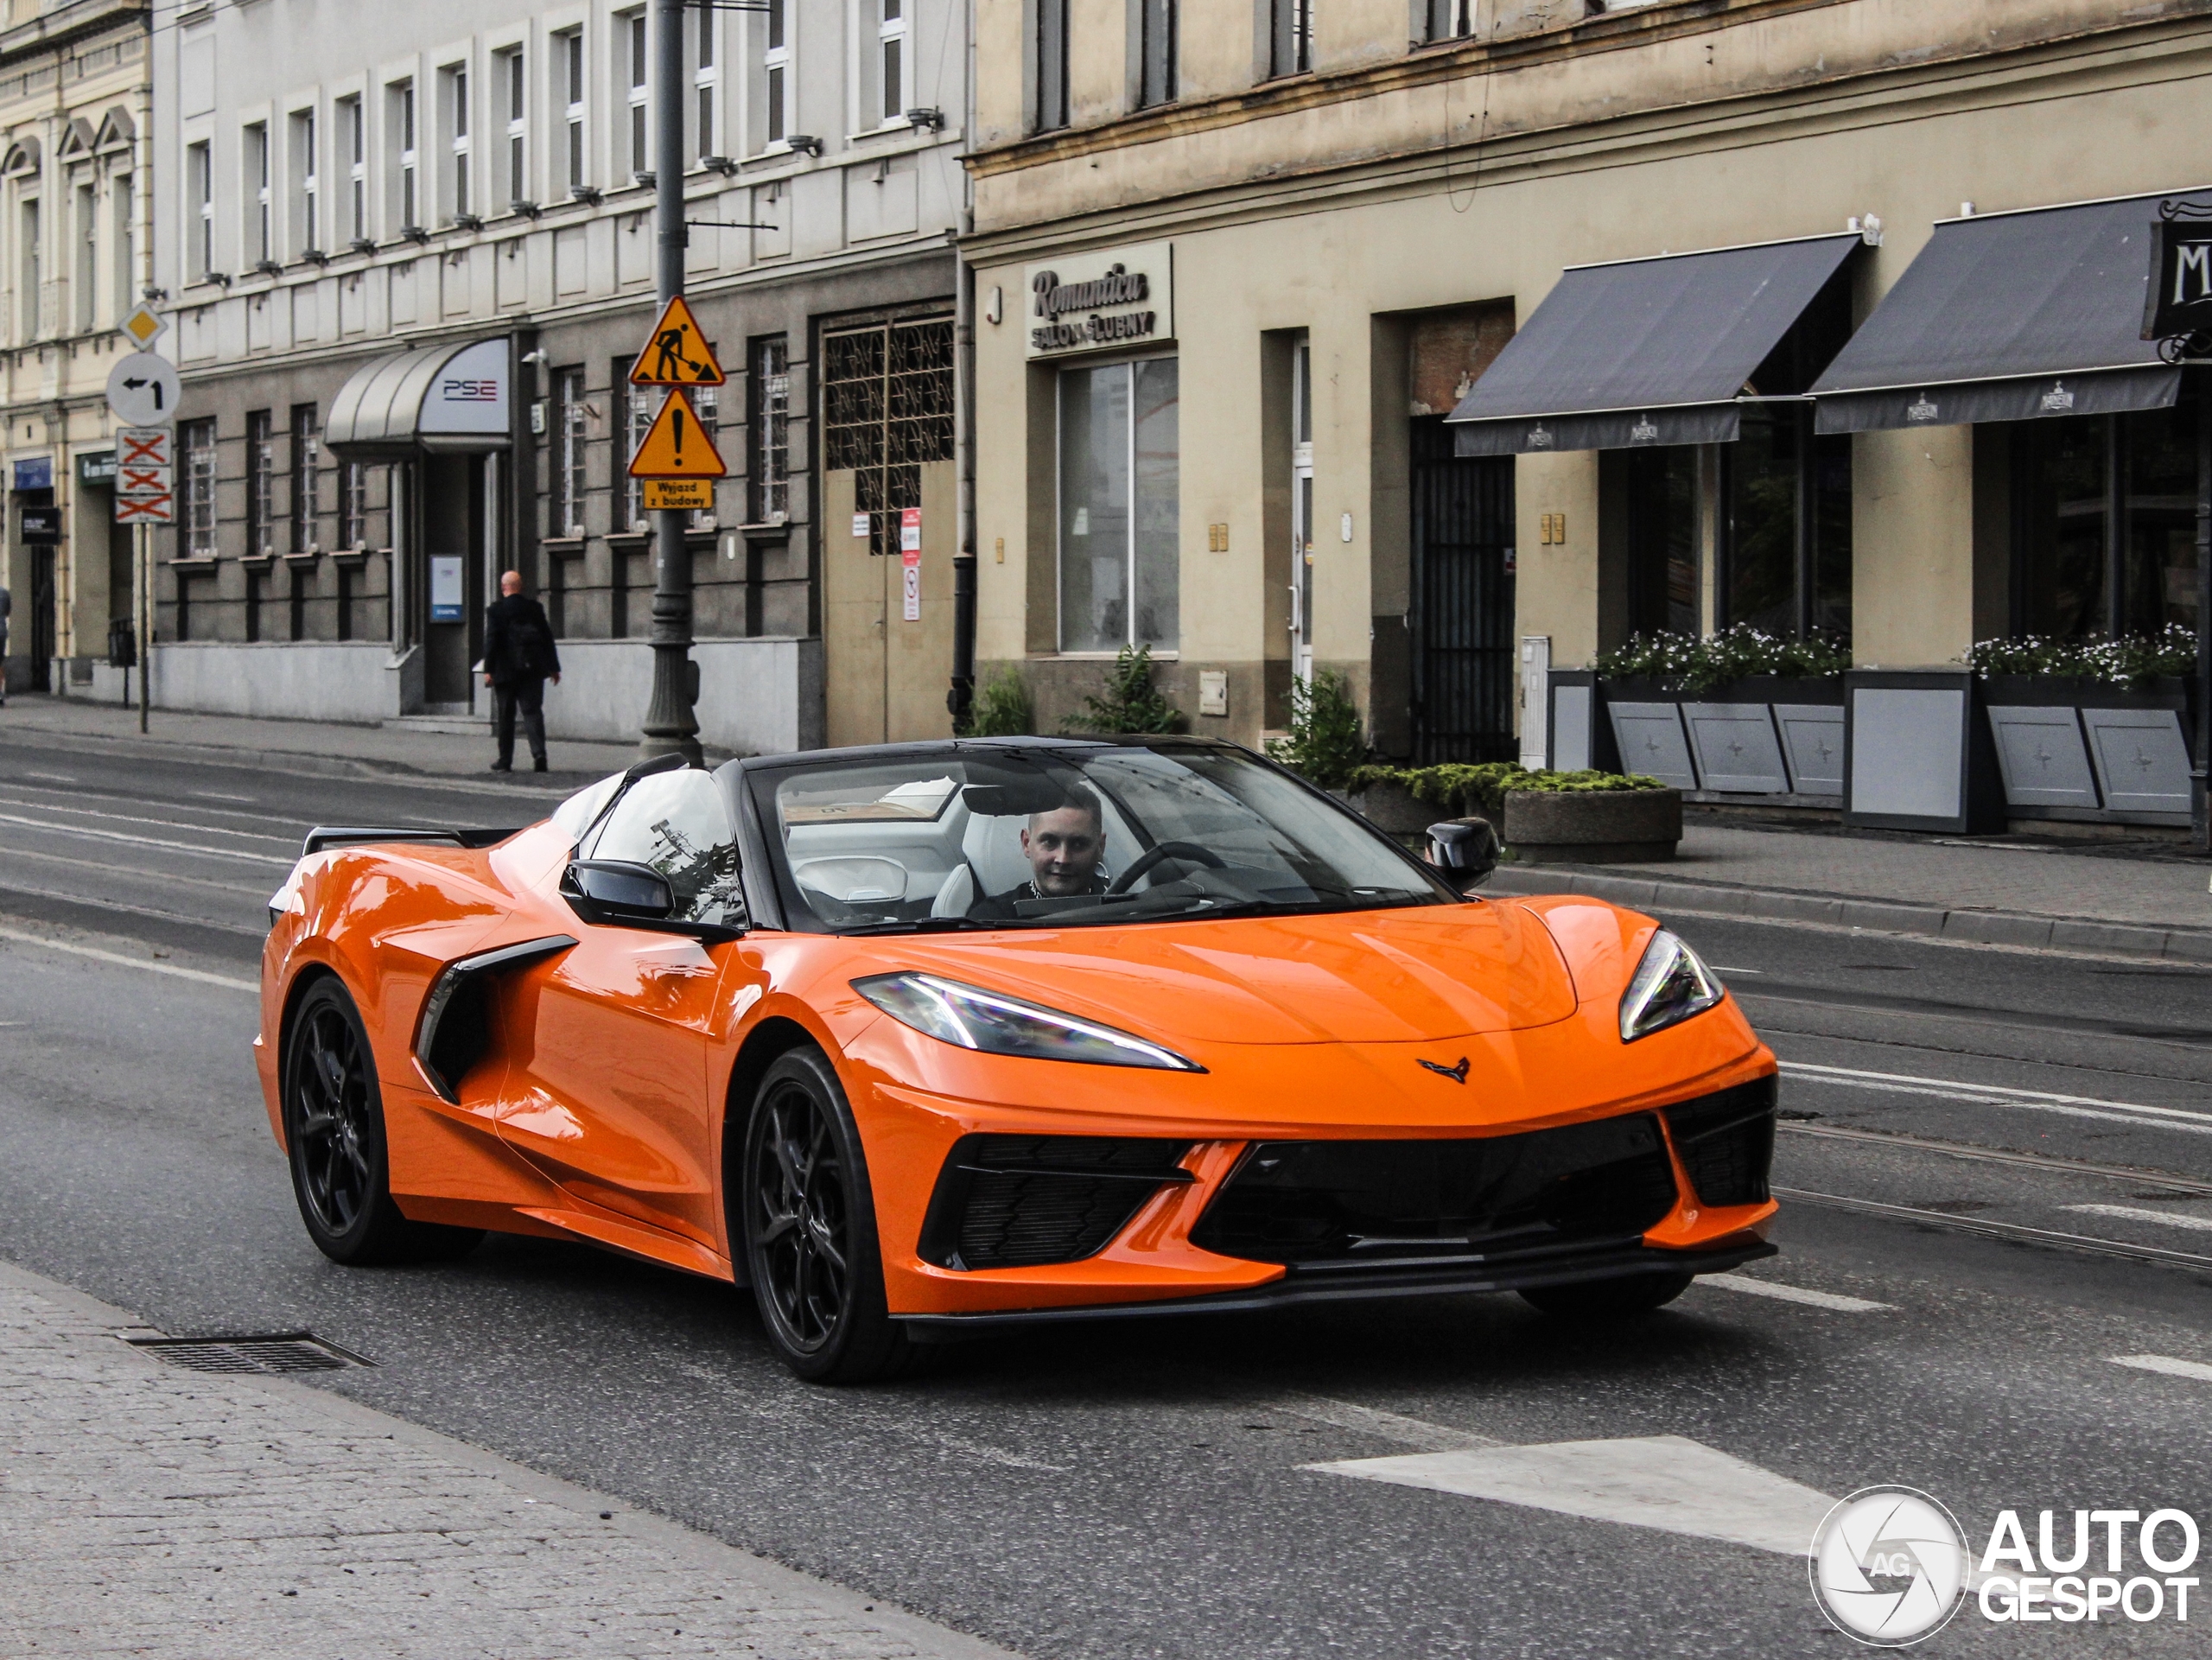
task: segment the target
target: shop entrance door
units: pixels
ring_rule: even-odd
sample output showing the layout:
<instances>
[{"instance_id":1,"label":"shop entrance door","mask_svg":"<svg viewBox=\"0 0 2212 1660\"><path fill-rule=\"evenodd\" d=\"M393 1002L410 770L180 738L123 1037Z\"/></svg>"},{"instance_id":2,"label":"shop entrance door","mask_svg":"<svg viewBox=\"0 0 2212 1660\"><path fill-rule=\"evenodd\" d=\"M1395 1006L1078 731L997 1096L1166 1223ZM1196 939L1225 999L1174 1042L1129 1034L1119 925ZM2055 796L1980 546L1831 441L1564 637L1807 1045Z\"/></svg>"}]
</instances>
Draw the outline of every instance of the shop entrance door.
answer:
<instances>
[{"instance_id":1,"label":"shop entrance door","mask_svg":"<svg viewBox=\"0 0 2212 1660\"><path fill-rule=\"evenodd\" d=\"M1513 719L1516 665L1512 633L1515 613L1513 463L1510 457L1459 457L1453 452L1453 435L1439 417L1411 421L1411 545L1414 749L1416 765L1516 760Z\"/></svg>"},{"instance_id":2,"label":"shop entrance door","mask_svg":"<svg viewBox=\"0 0 2212 1660\"><path fill-rule=\"evenodd\" d=\"M422 544L418 618L423 642L423 696L426 713L456 715L470 713L476 706L477 677L470 671L480 653L486 557L480 456L433 455L423 459L419 468L423 494L420 518Z\"/></svg>"},{"instance_id":3,"label":"shop entrance door","mask_svg":"<svg viewBox=\"0 0 2212 1660\"><path fill-rule=\"evenodd\" d=\"M32 582L28 622L32 688L41 692L52 690L50 681L56 646L55 589L56 550L51 546L35 545L31 548Z\"/></svg>"}]
</instances>

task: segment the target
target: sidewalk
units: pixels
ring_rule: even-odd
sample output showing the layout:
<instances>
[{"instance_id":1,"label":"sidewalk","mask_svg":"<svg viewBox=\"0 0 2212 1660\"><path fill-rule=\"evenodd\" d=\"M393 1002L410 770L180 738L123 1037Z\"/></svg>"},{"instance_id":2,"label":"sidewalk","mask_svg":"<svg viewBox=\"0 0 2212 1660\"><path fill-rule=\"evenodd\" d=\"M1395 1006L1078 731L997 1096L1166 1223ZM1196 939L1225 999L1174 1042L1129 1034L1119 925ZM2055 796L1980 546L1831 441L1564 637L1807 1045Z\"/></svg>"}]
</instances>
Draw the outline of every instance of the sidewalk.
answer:
<instances>
[{"instance_id":1,"label":"sidewalk","mask_svg":"<svg viewBox=\"0 0 2212 1660\"><path fill-rule=\"evenodd\" d=\"M149 1336L128 1316L23 1271L0 1264L0 1641L11 1656L159 1656L164 1660L368 1660L369 1657L540 1660L744 1654L800 1660L1011 1660L1005 1651L323 1391L279 1378L248 1379L188 1371L125 1345L116 1332Z\"/></svg>"},{"instance_id":2,"label":"sidewalk","mask_svg":"<svg viewBox=\"0 0 2212 1660\"><path fill-rule=\"evenodd\" d=\"M1503 866L1485 887L1510 894L1583 893L1632 906L1826 924L1977 942L2212 963L2212 865L2202 861L2055 850L2047 843L1847 835L1827 830L1755 829L1707 821L1693 815L1674 862L1597 866Z\"/></svg>"},{"instance_id":3,"label":"sidewalk","mask_svg":"<svg viewBox=\"0 0 2212 1660\"><path fill-rule=\"evenodd\" d=\"M96 743L104 753L251 767L278 766L288 771L342 777L418 774L443 777L488 777L495 750L488 719L475 732L427 730L403 726L300 722L151 710L149 734L140 735L137 710L80 696L12 696L0 711L0 736L50 744ZM639 758L635 744L555 741L548 745L550 767L569 785L622 770ZM530 778L528 750L518 732L519 780Z\"/></svg>"}]
</instances>

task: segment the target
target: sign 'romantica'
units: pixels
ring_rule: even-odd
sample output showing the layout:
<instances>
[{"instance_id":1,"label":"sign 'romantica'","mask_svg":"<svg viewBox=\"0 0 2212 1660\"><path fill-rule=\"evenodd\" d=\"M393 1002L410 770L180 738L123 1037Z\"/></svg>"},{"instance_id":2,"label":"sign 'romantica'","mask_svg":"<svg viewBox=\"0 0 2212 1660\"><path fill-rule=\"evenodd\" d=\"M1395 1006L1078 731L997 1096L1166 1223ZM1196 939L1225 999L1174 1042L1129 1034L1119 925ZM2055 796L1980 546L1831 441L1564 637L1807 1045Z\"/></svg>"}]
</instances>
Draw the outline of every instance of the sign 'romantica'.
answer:
<instances>
[{"instance_id":1,"label":"sign 'romantica'","mask_svg":"<svg viewBox=\"0 0 2212 1660\"><path fill-rule=\"evenodd\" d=\"M1167 340L1173 336L1171 245L1160 243L1106 250L1028 268L1025 274L1029 295L1028 355L1033 357Z\"/></svg>"}]
</instances>

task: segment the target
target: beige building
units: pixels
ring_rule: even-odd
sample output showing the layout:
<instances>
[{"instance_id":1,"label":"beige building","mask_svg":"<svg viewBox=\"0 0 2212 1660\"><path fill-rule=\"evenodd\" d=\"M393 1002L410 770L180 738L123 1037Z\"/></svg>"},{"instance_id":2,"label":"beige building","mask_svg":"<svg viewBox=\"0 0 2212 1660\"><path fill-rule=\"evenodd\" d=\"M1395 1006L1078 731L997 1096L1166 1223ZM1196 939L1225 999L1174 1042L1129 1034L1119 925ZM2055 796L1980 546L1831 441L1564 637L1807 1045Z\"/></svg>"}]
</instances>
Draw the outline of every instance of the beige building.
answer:
<instances>
[{"instance_id":1,"label":"beige building","mask_svg":"<svg viewBox=\"0 0 2212 1660\"><path fill-rule=\"evenodd\" d=\"M1308 662L1351 677L1385 754L1437 760L1545 754L1543 721L1524 722L1522 689L1640 631L1712 632L1736 621L1844 636L1861 665L1953 665L1977 638L2196 623L2192 398L2135 339L2152 194L2212 183L2209 0L980 0L975 234L965 244L977 287L978 665L1020 665L1052 731L1123 641L1148 641L1195 729L1249 741L1284 723L1289 677ZM2079 305L2093 265L2122 297L2110 347L2017 324ZM1937 293L1943 260L1998 288L1972 316ZM1879 364L1853 358L1893 296L1880 340L1902 391L1881 410ZM2145 195L2119 211L2005 219L2015 211ZM1965 332L1961 363L1936 362L1938 331ZM1824 372L1867 396L1808 398ZM2006 247L2039 249L2052 268L2023 270ZM1921 376L1976 397L1914 393Z\"/></svg>"},{"instance_id":2,"label":"beige building","mask_svg":"<svg viewBox=\"0 0 2212 1660\"><path fill-rule=\"evenodd\" d=\"M6 668L9 685L89 694L105 677L111 620L130 617L133 602L129 531L112 526L115 449L104 388L116 358L130 348L115 329L149 277L145 201L149 7L145 0L9 0L0 36L0 405L8 501L3 579L13 597Z\"/></svg>"}]
</instances>

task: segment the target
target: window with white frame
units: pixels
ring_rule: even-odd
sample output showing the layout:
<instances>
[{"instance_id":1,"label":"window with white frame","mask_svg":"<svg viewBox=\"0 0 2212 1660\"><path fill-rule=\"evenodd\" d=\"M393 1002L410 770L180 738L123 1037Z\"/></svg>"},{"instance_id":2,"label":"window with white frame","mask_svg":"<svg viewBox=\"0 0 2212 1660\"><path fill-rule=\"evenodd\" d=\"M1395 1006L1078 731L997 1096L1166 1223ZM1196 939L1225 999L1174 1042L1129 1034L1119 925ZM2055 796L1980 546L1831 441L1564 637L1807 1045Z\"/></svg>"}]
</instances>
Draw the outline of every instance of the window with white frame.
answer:
<instances>
[{"instance_id":1,"label":"window with white frame","mask_svg":"<svg viewBox=\"0 0 2212 1660\"><path fill-rule=\"evenodd\" d=\"M555 36L555 55L561 83L559 90L564 110L565 185L570 194L588 183L586 147L586 78L584 38L582 29L572 29Z\"/></svg>"},{"instance_id":2,"label":"window with white frame","mask_svg":"<svg viewBox=\"0 0 2212 1660\"><path fill-rule=\"evenodd\" d=\"M903 120L907 103L907 13L909 0L874 0L874 9L877 11L875 50L879 99L879 125Z\"/></svg>"},{"instance_id":3,"label":"window with white frame","mask_svg":"<svg viewBox=\"0 0 2212 1660\"><path fill-rule=\"evenodd\" d=\"M1173 648L1179 641L1179 366L1175 358L1160 358L1094 368L1065 369L1058 377L1058 566L1060 650L1070 652L1113 652L1128 644Z\"/></svg>"},{"instance_id":4,"label":"window with white frame","mask_svg":"<svg viewBox=\"0 0 2212 1660\"><path fill-rule=\"evenodd\" d=\"M711 442L718 437L720 389L713 386L700 386L692 389L690 393L693 410L702 435ZM710 484L709 506L705 509L693 511L689 521L690 528L696 530L712 530L718 523L713 500L720 487ZM712 350L713 341L708 344Z\"/></svg>"},{"instance_id":5,"label":"window with white frame","mask_svg":"<svg viewBox=\"0 0 2212 1660\"><path fill-rule=\"evenodd\" d=\"M701 162L719 156L718 126L720 67L717 54L717 26L715 9L709 4L698 9L693 72L696 127L694 155Z\"/></svg>"},{"instance_id":6,"label":"window with white frame","mask_svg":"<svg viewBox=\"0 0 2212 1660\"><path fill-rule=\"evenodd\" d=\"M273 261L273 238L269 131L266 123L253 123L244 128L242 168L246 190L246 209L244 232L245 250L256 265Z\"/></svg>"},{"instance_id":7,"label":"window with white frame","mask_svg":"<svg viewBox=\"0 0 2212 1660\"><path fill-rule=\"evenodd\" d=\"M620 485L620 506L614 518L613 530L642 532L649 527L643 503L643 480L629 474L628 467L639 452L658 410L648 388L629 386L628 376L634 365L633 359L618 359L612 383L622 404L621 442L618 463Z\"/></svg>"},{"instance_id":8,"label":"window with white frame","mask_svg":"<svg viewBox=\"0 0 2212 1660\"><path fill-rule=\"evenodd\" d=\"M419 166L417 96L412 80L394 83L387 88L387 131L391 158L391 200L389 205L391 219L401 232L419 228L422 224Z\"/></svg>"},{"instance_id":9,"label":"window with white frame","mask_svg":"<svg viewBox=\"0 0 2212 1660\"><path fill-rule=\"evenodd\" d=\"M497 95L503 100L505 118L505 200L512 204L531 200L527 167L525 59L520 46L499 54L494 84Z\"/></svg>"},{"instance_id":10,"label":"window with white frame","mask_svg":"<svg viewBox=\"0 0 2212 1660\"><path fill-rule=\"evenodd\" d=\"M130 173L119 173L111 177L109 187L111 219L110 256L112 271L113 316L118 319L132 308L136 283L135 244L136 227L134 178Z\"/></svg>"},{"instance_id":11,"label":"window with white frame","mask_svg":"<svg viewBox=\"0 0 2212 1660\"><path fill-rule=\"evenodd\" d=\"M246 557L263 559L275 554L275 448L272 411L263 410L247 413L246 469Z\"/></svg>"},{"instance_id":12,"label":"window with white frame","mask_svg":"<svg viewBox=\"0 0 2212 1660\"><path fill-rule=\"evenodd\" d=\"M750 405L749 457L750 518L756 524L780 524L788 520L790 381L787 335L759 337L750 343L747 378Z\"/></svg>"},{"instance_id":13,"label":"window with white frame","mask_svg":"<svg viewBox=\"0 0 2212 1660\"><path fill-rule=\"evenodd\" d=\"M1425 40L1433 42L1466 37L1473 33L1475 0L1423 0Z\"/></svg>"},{"instance_id":14,"label":"window with white frame","mask_svg":"<svg viewBox=\"0 0 2212 1660\"><path fill-rule=\"evenodd\" d=\"M207 140L188 145L185 169L188 196L187 232L191 243L187 263L194 278L203 282L214 269L214 233L212 146Z\"/></svg>"},{"instance_id":15,"label":"window with white frame","mask_svg":"<svg viewBox=\"0 0 2212 1660\"><path fill-rule=\"evenodd\" d=\"M360 242L369 239L366 192L366 132L362 99L357 94L337 100L335 106L339 122L339 136L347 162L347 194L346 207L346 228L349 241Z\"/></svg>"},{"instance_id":16,"label":"window with white frame","mask_svg":"<svg viewBox=\"0 0 2212 1660\"><path fill-rule=\"evenodd\" d=\"M17 212L19 271L18 312L20 338L36 338L42 334L41 301L43 278L41 201L35 193L20 197Z\"/></svg>"},{"instance_id":17,"label":"window with white frame","mask_svg":"<svg viewBox=\"0 0 2212 1660\"><path fill-rule=\"evenodd\" d=\"M292 176L291 205L293 249L301 254L321 249L319 208L318 137L315 112L309 109L294 111L289 118L289 147Z\"/></svg>"},{"instance_id":18,"label":"window with white frame","mask_svg":"<svg viewBox=\"0 0 2212 1660\"><path fill-rule=\"evenodd\" d=\"M581 537L585 534L586 467L588 410L585 394L585 372L582 365L558 368L554 376L555 429L552 473L553 495L550 534L563 537Z\"/></svg>"},{"instance_id":19,"label":"window with white frame","mask_svg":"<svg viewBox=\"0 0 2212 1660\"><path fill-rule=\"evenodd\" d=\"M628 171L632 178L652 170L648 118L648 92L650 69L646 14L639 10L616 19L626 41L628 134Z\"/></svg>"},{"instance_id":20,"label":"window with white frame","mask_svg":"<svg viewBox=\"0 0 2212 1660\"><path fill-rule=\"evenodd\" d=\"M73 279L73 332L88 334L96 328L99 239L99 214L96 187L89 178L79 182L73 191L75 215L75 270Z\"/></svg>"},{"instance_id":21,"label":"window with white frame","mask_svg":"<svg viewBox=\"0 0 2212 1660\"><path fill-rule=\"evenodd\" d=\"M790 132L791 70L788 10L790 0L764 0L766 8L764 22L764 48L761 61L762 148L766 149L782 146Z\"/></svg>"},{"instance_id":22,"label":"window with white frame","mask_svg":"<svg viewBox=\"0 0 2212 1660\"><path fill-rule=\"evenodd\" d=\"M365 548L366 503L365 464L356 461L342 461L338 469L339 497L339 547L346 550Z\"/></svg>"},{"instance_id":23,"label":"window with white frame","mask_svg":"<svg viewBox=\"0 0 2212 1660\"><path fill-rule=\"evenodd\" d=\"M178 470L180 533L185 557L213 559L217 554L215 504L216 429L213 417L181 423L178 433L181 466Z\"/></svg>"},{"instance_id":24,"label":"window with white frame","mask_svg":"<svg viewBox=\"0 0 2212 1660\"><path fill-rule=\"evenodd\" d=\"M466 66L456 64L441 71L442 116L450 163L448 202L448 217L455 219L474 211L468 73Z\"/></svg>"},{"instance_id":25,"label":"window with white frame","mask_svg":"<svg viewBox=\"0 0 2212 1660\"><path fill-rule=\"evenodd\" d=\"M294 405L290 411L289 456L291 494L289 551L298 555L319 550L318 529L321 451L318 410L315 404Z\"/></svg>"}]
</instances>

